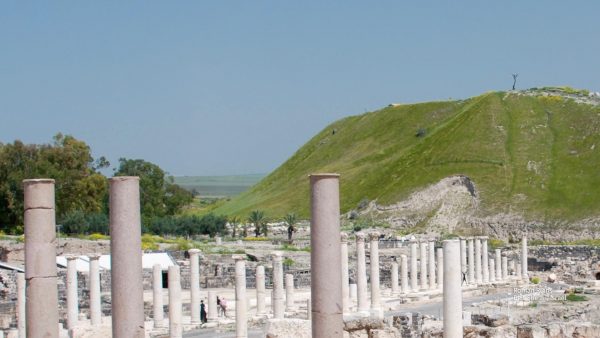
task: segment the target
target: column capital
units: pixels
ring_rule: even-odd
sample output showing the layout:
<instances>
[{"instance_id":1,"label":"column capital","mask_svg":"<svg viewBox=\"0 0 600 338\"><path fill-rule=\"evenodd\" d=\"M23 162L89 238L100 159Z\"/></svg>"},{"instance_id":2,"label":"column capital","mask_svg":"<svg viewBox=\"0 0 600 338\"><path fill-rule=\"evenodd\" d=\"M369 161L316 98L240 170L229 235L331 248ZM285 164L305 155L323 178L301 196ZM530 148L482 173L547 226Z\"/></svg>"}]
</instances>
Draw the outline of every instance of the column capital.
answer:
<instances>
[{"instance_id":1,"label":"column capital","mask_svg":"<svg viewBox=\"0 0 600 338\"><path fill-rule=\"evenodd\" d=\"M196 255L200 253L201 251L201 250L193 248L194 249L189 249L188 252L190 255L190 256L192 255Z\"/></svg>"},{"instance_id":2,"label":"column capital","mask_svg":"<svg viewBox=\"0 0 600 338\"><path fill-rule=\"evenodd\" d=\"M92 253L87 255L90 261L91 260L99 260L102 255L99 253Z\"/></svg>"},{"instance_id":3,"label":"column capital","mask_svg":"<svg viewBox=\"0 0 600 338\"><path fill-rule=\"evenodd\" d=\"M357 243L358 242L360 242L364 243L366 235L366 234L362 232L359 232L355 234L356 238Z\"/></svg>"},{"instance_id":4,"label":"column capital","mask_svg":"<svg viewBox=\"0 0 600 338\"><path fill-rule=\"evenodd\" d=\"M373 231L368 234L370 240L373 241L378 241L380 236L380 233L377 231Z\"/></svg>"},{"instance_id":5,"label":"column capital","mask_svg":"<svg viewBox=\"0 0 600 338\"><path fill-rule=\"evenodd\" d=\"M66 261L70 261L78 259L79 257L78 255L70 254L63 256L68 260Z\"/></svg>"},{"instance_id":6,"label":"column capital","mask_svg":"<svg viewBox=\"0 0 600 338\"><path fill-rule=\"evenodd\" d=\"M342 232L341 231L340 236L341 243L347 243L348 241L348 234L344 232Z\"/></svg>"},{"instance_id":7,"label":"column capital","mask_svg":"<svg viewBox=\"0 0 600 338\"><path fill-rule=\"evenodd\" d=\"M276 261L281 261L282 257L282 252L280 251L273 251L271 254L273 260Z\"/></svg>"}]
</instances>

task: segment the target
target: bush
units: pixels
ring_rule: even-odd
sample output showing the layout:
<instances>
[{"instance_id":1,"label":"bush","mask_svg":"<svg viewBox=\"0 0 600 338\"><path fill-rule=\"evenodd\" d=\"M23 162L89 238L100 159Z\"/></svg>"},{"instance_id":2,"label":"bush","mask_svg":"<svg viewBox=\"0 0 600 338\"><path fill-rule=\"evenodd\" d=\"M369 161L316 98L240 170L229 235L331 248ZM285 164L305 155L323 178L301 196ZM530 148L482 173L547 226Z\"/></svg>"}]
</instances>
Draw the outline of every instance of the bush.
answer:
<instances>
[{"instance_id":1,"label":"bush","mask_svg":"<svg viewBox=\"0 0 600 338\"><path fill-rule=\"evenodd\" d=\"M587 299L586 297L582 295L578 295L573 293L571 293L567 295L566 299L569 301L586 301Z\"/></svg>"},{"instance_id":2,"label":"bush","mask_svg":"<svg viewBox=\"0 0 600 338\"><path fill-rule=\"evenodd\" d=\"M86 237L86 239L95 241L100 240L108 240L111 238L108 236L103 234L97 233L93 233Z\"/></svg>"},{"instance_id":3,"label":"bush","mask_svg":"<svg viewBox=\"0 0 600 338\"><path fill-rule=\"evenodd\" d=\"M541 280L539 277L535 276L531 278L530 281L534 284L539 284Z\"/></svg>"},{"instance_id":4,"label":"bush","mask_svg":"<svg viewBox=\"0 0 600 338\"><path fill-rule=\"evenodd\" d=\"M490 238L488 242L490 249L494 249L494 250L505 246L505 242L499 239Z\"/></svg>"},{"instance_id":5,"label":"bush","mask_svg":"<svg viewBox=\"0 0 600 338\"><path fill-rule=\"evenodd\" d=\"M242 239L245 241L269 241L271 240L267 237L246 237Z\"/></svg>"},{"instance_id":6,"label":"bush","mask_svg":"<svg viewBox=\"0 0 600 338\"><path fill-rule=\"evenodd\" d=\"M285 266L290 267L296 262L293 259L289 258L285 258L282 263Z\"/></svg>"}]
</instances>

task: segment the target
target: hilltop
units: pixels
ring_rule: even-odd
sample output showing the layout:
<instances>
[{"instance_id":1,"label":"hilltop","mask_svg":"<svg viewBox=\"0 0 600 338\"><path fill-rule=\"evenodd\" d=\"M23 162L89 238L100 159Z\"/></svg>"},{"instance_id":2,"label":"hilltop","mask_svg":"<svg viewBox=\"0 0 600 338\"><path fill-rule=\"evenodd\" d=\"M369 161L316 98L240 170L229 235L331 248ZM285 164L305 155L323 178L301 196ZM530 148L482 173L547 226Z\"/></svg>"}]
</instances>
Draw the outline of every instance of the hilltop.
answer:
<instances>
[{"instance_id":1,"label":"hilltop","mask_svg":"<svg viewBox=\"0 0 600 338\"><path fill-rule=\"evenodd\" d=\"M371 213L396 225L415 226L451 223L450 228L466 223L477 224L483 220L501 216L503 223L507 219L538 223L574 223L600 216L600 98L599 94L562 87L549 87L522 91L494 92L463 100L391 105L380 110L338 120L325 128L303 146L283 164L253 187L216 210L220 213L246 215L253 209L262 209L271 217L278 217L293 211L305 218L309 216L309 190L307 174L320 172L336 172L341 174L341 212L358 215Z\"/></svg>"}]
</instances>

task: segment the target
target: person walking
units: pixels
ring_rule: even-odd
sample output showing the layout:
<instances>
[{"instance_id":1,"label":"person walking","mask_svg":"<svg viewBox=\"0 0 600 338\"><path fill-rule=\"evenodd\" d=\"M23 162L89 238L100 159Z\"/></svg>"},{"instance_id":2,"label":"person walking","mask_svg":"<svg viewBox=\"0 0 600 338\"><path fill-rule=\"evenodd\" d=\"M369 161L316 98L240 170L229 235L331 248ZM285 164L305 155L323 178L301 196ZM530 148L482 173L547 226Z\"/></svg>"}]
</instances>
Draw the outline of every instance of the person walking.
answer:
<instances>
[{"instance_id":1,"label":"person walking","mask_svg":"<svg viewBox=\"0 0 600 338\"><path fill-rule=\"evenodd\" d=\"M227 307L227 302L225 298L226 297L223 297L220 302L220 306L224 317L226 318L227 317L226 313Z\"/></svg>"}]
</instances>

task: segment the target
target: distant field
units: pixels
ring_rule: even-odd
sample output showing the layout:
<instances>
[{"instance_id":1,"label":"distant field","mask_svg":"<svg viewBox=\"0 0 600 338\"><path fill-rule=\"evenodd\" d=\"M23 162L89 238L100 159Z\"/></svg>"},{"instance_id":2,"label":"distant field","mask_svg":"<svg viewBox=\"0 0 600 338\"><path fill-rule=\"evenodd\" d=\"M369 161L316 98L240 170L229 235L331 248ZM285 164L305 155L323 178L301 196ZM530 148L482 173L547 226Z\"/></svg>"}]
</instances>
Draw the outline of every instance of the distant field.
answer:
<instances>
[{"instance_id":1,"label":"distant field","mask_svg":"<svg viewBox=\"0 0 600 338\"><path fill-rule=\"evenodd\" d=\"M187 176L175 177L175 183L190 191L195 190L203 197L228 197L235 196L245 191L265 177L265 174L250 174L248 175L212 176Z\"/></svg>"}]
</instances>

